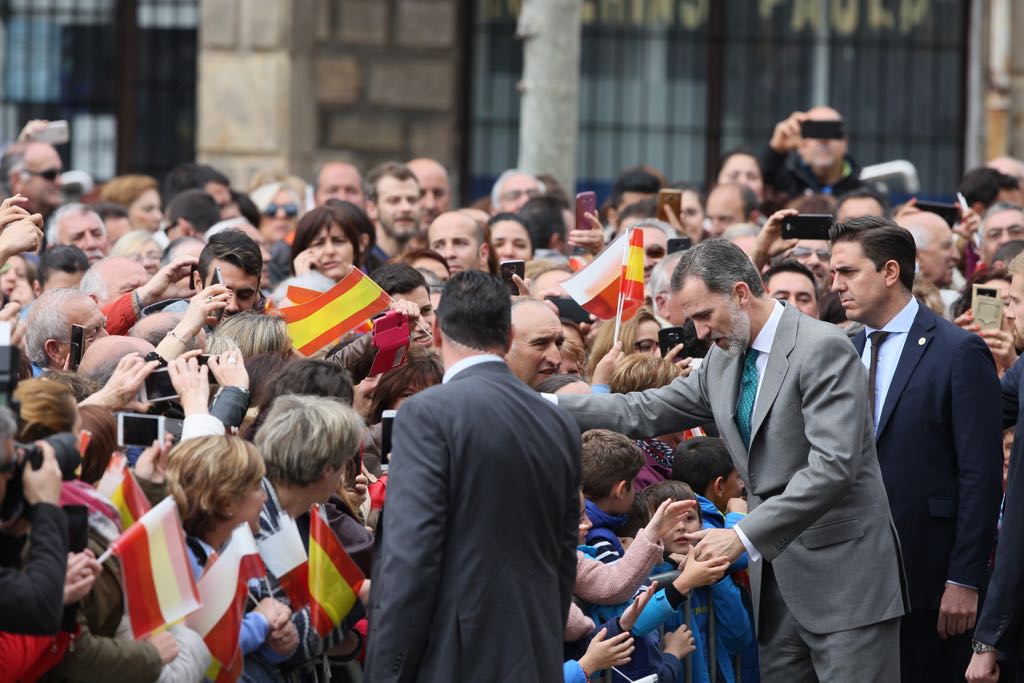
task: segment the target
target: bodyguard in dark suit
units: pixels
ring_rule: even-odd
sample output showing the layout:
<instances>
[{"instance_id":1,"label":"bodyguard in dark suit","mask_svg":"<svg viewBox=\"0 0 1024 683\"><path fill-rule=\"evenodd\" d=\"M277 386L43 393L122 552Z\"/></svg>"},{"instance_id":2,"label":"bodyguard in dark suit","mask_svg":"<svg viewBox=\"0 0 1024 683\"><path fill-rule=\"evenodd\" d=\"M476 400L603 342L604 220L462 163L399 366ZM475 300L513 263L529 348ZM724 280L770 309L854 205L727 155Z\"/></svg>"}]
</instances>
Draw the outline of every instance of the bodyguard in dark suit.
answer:
<instances>
[{"instance_id":1,"label":"bodyguard in dark suit","mask_svg":"<svg viewBox=\"0 0 1024 683\"><path fill-rule=\"evenodd\" d=\"M510 298L501 281L483 272L469 271L456 274L445 286L433 331L446 371L443 384L417 394L402 404L395 420L392 464L373 575L365 680L374 682L421 681L469 682L484 681L548 682L562 680L562 641L576 573L580 432L571 418L518 380L502 359L510 341Z\"/></svg>"},{"instance_id":2,"label":"bodyguard in dark suit","mask_svg":"<svg viewBox=\"0 0 1024 683\"><path fill-rule=\"evenodd\" d=\"M960 681L970 655L970 638L996 530L1002 471L1002 415L999 400L999 381L992 356L983 340L936 315L912 296L915 244L910 233L887 218L866 217L833 227L832 269L835 276L832 289L838 294L849 319L865 325L853 340L867 371L878 458L894 521L901 540L912 611L900 623L902 682Z\"/></svg>"}]
</instances>

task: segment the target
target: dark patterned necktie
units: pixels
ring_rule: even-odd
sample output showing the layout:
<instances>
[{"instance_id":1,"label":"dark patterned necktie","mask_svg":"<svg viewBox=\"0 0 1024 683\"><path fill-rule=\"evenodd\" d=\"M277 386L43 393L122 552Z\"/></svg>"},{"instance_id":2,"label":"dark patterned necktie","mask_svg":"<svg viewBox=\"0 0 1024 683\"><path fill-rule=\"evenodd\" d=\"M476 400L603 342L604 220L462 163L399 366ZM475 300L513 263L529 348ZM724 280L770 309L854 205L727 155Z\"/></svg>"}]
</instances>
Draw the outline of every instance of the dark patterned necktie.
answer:
<instances>
[{"instance_id":1,"label":"dark patterned necktie","mask_svg":"<svg viewBox=\"0 0 1024 683\"><path fill-rule=\"evenodd\" d=\"M756 364L759 352L751 347L745 356L736 409L736 423L745 444L749 450L751 434L751 422L758 384L758 372Z\"/></svg>"}]
</instances>

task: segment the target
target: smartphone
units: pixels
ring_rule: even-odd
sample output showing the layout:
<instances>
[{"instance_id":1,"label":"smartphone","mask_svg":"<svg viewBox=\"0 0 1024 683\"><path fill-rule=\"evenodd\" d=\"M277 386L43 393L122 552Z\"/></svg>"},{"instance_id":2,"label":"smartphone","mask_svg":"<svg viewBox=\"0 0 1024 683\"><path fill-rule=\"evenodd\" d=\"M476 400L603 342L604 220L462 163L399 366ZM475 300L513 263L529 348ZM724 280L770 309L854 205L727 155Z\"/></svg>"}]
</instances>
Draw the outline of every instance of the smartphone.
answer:
<instances>
[{"instance_id":1,"label":"smartphone","mask_svg":"<svg viewBox=\"0 0 1024 683\"><path fill-rule=\"evenodd\" d=\"M575 223L575 229L580 230L587 230L591 229L591 225L584 215L588 213L596 214L596 193L592 191L587 191L576 194Z\"/></svg>"},{"instance_id":2,"label":"smartphone","mask_svg":"<svg viewBox=\"0 0 1024 683\"><path fill-rule=\"evenodd\" d=\"M918 200L914 205L921 210L938 215L946 221L949 226L953 226L960 221L960 210L957 204L936 202L924 201Z\"/></svg>"},{"instance_id":3,"label":"smartphone","mask_svg":"<svg viewBox=\"0 0 1024 683\"><path fill-rule=\"evenodd\" d=\"M678 238L669 238L667 244L666 255L680 251L684 251L692 247L692 240L688 237L680 237Z\"/></svg>"},{"instance_id":4,"label":"smartphone","mask_svg":"<svg viewBox=\"0 0 1024 683\"><path fill-rule=\"evenodd\" d=\"M68 544L69 552L76 553L80 553L86 549L88 542L88 510L86 506L82 505L62 505L68 524Z\"/></svg>"},{"instance_id":5,"label":"smartphone","mask_svg":"<svg viewBox=\"0 0 1024 683\"><path fill-rule=\"evenodd\" d=\"M67 120L57 120L48 122L46 127L39 132L31 136L32 141L48 143L54 146L69 143L69 126Z\"/></svg>"},{"instance_id":6,"label":"smartphone","mask_svg":"<svg viewBox=\"0 0 1024 683\"><path fill-rule=\"evenodd\" d=\"M508 288L511 296L519 296L519 288L513 280L513 275L518 275L521 279L525 279L525 261L521 260L502 261L500 267L501 277Z\"/></svg>"},{"instance_id":7,"label":"smartphone","mask_svg":"<svg viewBox=\"0 0 1024 683\"><path fill-rule=\"evenodd\" d=\"M657 215L660 220L671 223L666 207L670 208L677 220L681 213L682 190L670 188L664 188L659 190L658 195L658 211Z\"/></svg>"},{"instance_id":8,"label":"smartphone","mask_svg":"<svg viewBox=\"0 0 1024 683\"><path fill-rule=\"evenodd\" d=\"M699 360L704 358L710 349L711 343L707 340L702 340L698 337L693 320L687 320L682 326L684 347L681 356L695 359L695 361L691 366L692 369L699 367Z\"/></svg>"},{"instance_id":9,"label":"smartphone","mask_svg":"<svg viewBox=\"0 0 1024 683\"><path fill-rule=\"evenodd\" d=\"M659 346L662 358L668 358L669 351L678 345L685 343L685 331L683 327L678 326L660 329L658 333Z\"/></svg>"},{"instance_id":10,"label":"smartphone","mask_svg":"<svg viewBox=\"0 0 1024 683\"><path fill-rule=\"evenodd\" d=\"M84 353L84 327L80 325L74 324L71 327L70 353L69 368L72 371L77 371Z\"/></svg>"},{"instance_id":11,"label":"smartphone","mask_svg":"<svg viewBox=\"0 0 1024 683\"><path fill-rule=\"evenodd\" d=\"M224 283L220 267L216 266L211 281L211 285L217 284L218 285L223 285ZM213 317L218 320L222 319L225 310L221 308L216 310Z\"/></svg>"},{"instance_id":12,"label":"smartphone","mask_svg":"<svg viewBox=\"0 0 1024 683\"><path fill-rule=\"evenodd\" d=\"M800 214L786 218L783 224L781 235L782 239L829 240L829 231L834 222L832 214Z\"/></svg>"},{"instance_id":13,"label":"smartphone","mask_svg":"<svg viewBox=\"0 0 1024 683\"><path fill-rule=\"evenodd\" d=\"M143 385L140 389L139 400L144 403L149 403L174 400L179 396L171 381L167 368L158 368L148 375L144 381Z\"/></svg>"},{"instance_id":14,"label":"smartphone","mask_svg":"<svg viewBox=\"0 0 1024 683\"><path fill-rule=\"evenodd\" d=\"M569 297L565 297L547 296L546 300L553 302L558 310L558 316L579 324L591 322L591 315L584 309L573 299Z\"/></svg>"},{"instance_id":15,"label":"smartphone","mask_svg":"<svg viewBox=\"0 0 1024 683\"><path fill-rule=\"evenodd\" d=\"M1002 325L1004 302L999 295L998 289L976 284L973 286L972 307L973 317L982 329L1000 329Z\"/></svg>"},{"instance_id":16,"label":"smartphone","mask_svg":"<svg viewBox=\"0 0 1024 683\"><path fill-rule=\"evenodd\" d=\"M389 463L389 459L392 448L392 436L393 424L397 411L393 410L386 410L382 412L381 433L381 463Z\"/></svg>"},{"instance_id":17,"label":"smartphone","mask_svg":"<svg viewBox=\"0 0 1024 683\"><path fill-rule=\"evenodd\" d=\"M165 417L158 415L153 415L119 412L117 424L117 443L119 447L126 447L135 446L145 448L151 446L154 441L163 442L165 434Z\"/></svg>"},{"instance_id":18,"label":"smartphone","mask_svg":"<svg viewBox=\"0 0 1024 683\"><path fill-rule=\"evenodd\" d=\"M801 123L801 137L808 139L817 139L821 140L832 139L844 139L846 136L844 122L840 120L806 120Z\"/></svg>"}]
</instances>

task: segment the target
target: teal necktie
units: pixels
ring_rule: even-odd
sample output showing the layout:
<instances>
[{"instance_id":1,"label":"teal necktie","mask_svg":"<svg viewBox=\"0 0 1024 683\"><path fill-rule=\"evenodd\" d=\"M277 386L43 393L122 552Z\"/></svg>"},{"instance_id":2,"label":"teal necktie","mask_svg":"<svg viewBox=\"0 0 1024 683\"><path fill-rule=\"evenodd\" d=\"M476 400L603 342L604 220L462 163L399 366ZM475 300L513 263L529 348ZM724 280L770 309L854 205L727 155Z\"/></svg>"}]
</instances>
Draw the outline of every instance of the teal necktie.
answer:
<instances>
[{"instance_id":1,"label":"teal necktie","mask_svg":"<svg viewBox=\"0 0 1024 683\"><path fill-rule=\"evenodd\" d=\"M758 372L756 364L759 352L750 347L746 354L741 378L735 418L737 426L745 445L749 450L751 434L751 422L758 384Z\"/></svg>"}]
</instances>

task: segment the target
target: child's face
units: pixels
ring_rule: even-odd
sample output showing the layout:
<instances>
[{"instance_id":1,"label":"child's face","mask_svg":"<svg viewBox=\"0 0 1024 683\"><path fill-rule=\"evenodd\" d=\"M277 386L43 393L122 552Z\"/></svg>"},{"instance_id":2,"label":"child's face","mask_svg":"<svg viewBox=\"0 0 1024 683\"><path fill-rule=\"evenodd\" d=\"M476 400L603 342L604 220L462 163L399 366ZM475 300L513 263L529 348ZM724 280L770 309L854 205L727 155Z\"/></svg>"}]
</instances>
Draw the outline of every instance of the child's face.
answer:
<instances>
[{"instance_id":1,"label":"child's face","mask_svg":"<svg viewBox=\"0 0 1024 683\"><path fill-rule=\"evenodd\" d=\"M578 544L581 545L585 544L586 535L592 527L592 523L586 513L584 495L583 497L582 491L579 496L580 506L580 516L578 530Z\"/></svg>"},{"instance_id":2,"label":"child's face","mask_svg":"<svg viewBox=\"0 0 1024 683\"><path fill-rule=\"evenodd\" d=\"M671 533L664 538L665 550L669 553L674 553L684 555L688 553L691 547L690 543L686 538L686 534L695 533L701 529L701 523L696 511L692 509L686 512L682 520L673 528Z\"/></svg>"}]
</instances>

